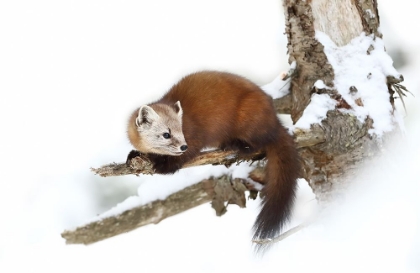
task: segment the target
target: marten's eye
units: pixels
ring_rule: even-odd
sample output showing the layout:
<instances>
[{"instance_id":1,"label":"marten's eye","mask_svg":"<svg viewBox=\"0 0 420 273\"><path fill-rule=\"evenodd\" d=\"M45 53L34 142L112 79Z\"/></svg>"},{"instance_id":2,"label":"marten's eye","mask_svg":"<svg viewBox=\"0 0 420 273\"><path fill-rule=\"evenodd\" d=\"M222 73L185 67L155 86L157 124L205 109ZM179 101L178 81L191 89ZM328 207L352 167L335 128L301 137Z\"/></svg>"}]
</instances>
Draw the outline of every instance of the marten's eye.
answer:
<instances>
[{"instance_id":1,"label":"marten's eye","mask_svg":"<svg viewBox=\"0 0 420 273\"><path fill-rule=\"evenodd\" d=\"M168 133L164 133L163 136L166 140L167 139L171 138L171 135Z\"/></svg>"}]
</instances>

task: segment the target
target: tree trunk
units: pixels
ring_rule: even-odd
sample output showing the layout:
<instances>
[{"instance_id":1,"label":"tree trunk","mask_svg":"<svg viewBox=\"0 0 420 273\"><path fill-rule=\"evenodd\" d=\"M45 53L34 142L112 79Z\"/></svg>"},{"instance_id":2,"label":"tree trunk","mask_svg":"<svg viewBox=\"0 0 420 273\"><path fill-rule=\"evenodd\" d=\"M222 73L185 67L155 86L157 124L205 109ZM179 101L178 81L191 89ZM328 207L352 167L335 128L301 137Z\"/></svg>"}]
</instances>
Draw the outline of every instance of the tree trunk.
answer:
<instances>
[{"instance_id":1,"label":"tree trunk","mask_svg":"<svg viewBox=\"0 0 420 273\"><path fill-rule=\"evenodd\" d=\"M310 0L306 1L294 0L284 0L284 9L286 21L286 33L288 41L289 64L295 63L296 67L291 82L291 89L292 103L291 116L294 124L300 119L314 94L326 94L337 102L335 109L329 111L326 118L319 124L313 125L312 128L319 127L325 132L325 142L309 147L302 147L300 151L303 161L304 177L309 183L319 201L327 201L346 185L347 178L351 177L357 167L365 160L377 154L380 150L382 140L369 133L373 125L373 121L369 116L362 122L349 112L346 113L340 110L352 108L337 90L335 83L335 76L333 68L324 52L324 47L315 36L318 31L325 34L339 47L347 45L353 39L364 33L373 36L373 40L383 36L378 32L379 22L379 17L376 0ZM403 79L388 75L388 87L382 92L388 92L390 98L389 102L394 110L392 86L393 82L399 83ZM315 84L319 79L325 84L325 88L316 88ZM357 92L357 82L354 82L354 90L348 90ZM369 55L369 50L365 53Z\"/></svg>"}]
</instances>

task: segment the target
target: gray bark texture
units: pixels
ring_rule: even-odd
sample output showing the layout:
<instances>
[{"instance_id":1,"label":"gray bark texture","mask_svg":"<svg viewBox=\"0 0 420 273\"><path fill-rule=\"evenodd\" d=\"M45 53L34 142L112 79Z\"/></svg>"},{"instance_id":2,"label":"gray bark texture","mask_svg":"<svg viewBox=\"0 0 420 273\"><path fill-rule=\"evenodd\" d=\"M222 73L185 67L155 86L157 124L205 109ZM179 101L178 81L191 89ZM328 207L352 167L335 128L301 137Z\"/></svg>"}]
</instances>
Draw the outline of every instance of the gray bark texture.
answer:
<instances>
[{"instance_id":1,"label":"gray bark texture","mask_svg":"<svg viewBox=\"0 0 420 273\"><path fill-rule=\"evenodd\" d=\"M349 105L338 93L334 86L334 72L325 55L323 46L315 38L316 29L326 33L338 45L345 45L362 32L380 37L378 7L377 0L283 0L286 23L286 33L288 40L289 63L296 63L296 68L290 78L291 82L290 94L273 102L279 113L290 114L294 122L298 121L311 99L312 93L327 94L337 102L336 109L329 111L326 118L321 124L313 125L310 130L295 130L294 135L302 160L303 175L314 192L318 201L325 204L346 188L350 177L354 174L362 162L379 154L381 150L381 142L367 133L372 127L373 122L369 117L362 123L354 116L342 113L339 109L349 109ZM226 212L226 204L236 204L244 208L246 199L244 193L248 189L252 198L256 198L256 190L253 183L242 180L234 180L224 176L219 178L211 178L171 195L165 200L156 201L125 212L119 215L96 221L73 230L63 232L62 237L69 243L90 244L131 230L150 223L157 223L166 218L210 201L218 216ZM111 164L92 170L101 176L114 176L132 174L154 174L152 165L145 155L132 159L129 163ZM187 167L208 164L217 164L230 165L240 161L255 161L263 158L265 154L257 153L242 159L233 151L211 151L203 154L183 166ZM393 94L397 93L401 97L401 91L406 89L399 83L403 80L389 76L387 80L390 103L394 108ZM250 179L261 183L264 179L260 167L249 175ZM316 89L313 84L318 80L322 80L328 88Z\"/></svg>"},{"instance_id":2,"label":"gray bark texture","mask_svg":"<svg viewBox=\"0 0 420 273\"><path fill-rule=\"evenodd\" d=\"M64 231L61 235L65 238L67 244L83 244L88 245L132 230L145 225L158 223L164 219L200 205L211 202L218 216L223 215L226 211L226 204L235 204L241 207L245 207L245 197L244 193L247 189L243 180L239 179L232 180L229 176L223 176L219 178L211 178L186 188L169 196L164 200L158 200L142 206L139 206L124 212L122 214L101 219L77 228L73 230Z\"/></svg>"},{"instance_id":3,"label":"gray bark texture","mask_svg":"<svg viewBox=\"0 0 420 273\"><path fill-rule=\"evenodd\" d=\"M377 155L380 151L383 142L368 134L368 130L372 128L373 121L368 117L363 123L350 114L343 114L339 109L349 109L349 105L338 93L334 87L334 72L323 51L323 45L319 43L315 37L315 30L323 31L338 45L345 45L363 32L379 37L383 36L378 32L379 22L378 5L376 0L312 0L308 1L292 0L283 0L286 19L286 33L288 40L289 63L296 62L296 70L291 80L291 93L292 101L291 116L293 121L297 122L308 104L313 93L327 94L337 102L336 109L328 112L327 117L320 125L312 125L312 129L324 131L325 141L309 147L300 147L300 153L303 160L303 174L320 202L328 201L346 188L349 179L362 162ZM388 91L390 95L390 103L394 107L393 97L395 86L403 80L388 76ZM328 88L322 89L315 88L314 83L318 80L322 80Z\"/></svg>"}]
</instances>

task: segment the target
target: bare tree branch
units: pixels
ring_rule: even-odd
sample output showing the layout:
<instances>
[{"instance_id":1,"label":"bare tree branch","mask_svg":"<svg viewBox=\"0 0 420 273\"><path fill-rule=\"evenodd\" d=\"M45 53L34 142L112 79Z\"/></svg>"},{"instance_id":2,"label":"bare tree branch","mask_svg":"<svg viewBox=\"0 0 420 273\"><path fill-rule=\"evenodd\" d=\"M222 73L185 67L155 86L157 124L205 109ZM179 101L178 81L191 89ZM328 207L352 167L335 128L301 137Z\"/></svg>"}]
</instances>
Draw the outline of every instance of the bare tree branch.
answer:
<instances>
[{"instance_id":1,"label":"bare tree branch","mask_svg":"<svg viewBox=\"0 0 420 273\"><path fill-rule=\"evenodd\" d=\"M128 210L119 215L113 216L98 220L72 230L65 231L60 235L66 239L66 244L91 244L132 230L145 225L158 223L162 220L205 203L212 202L212 206L216 211L217 216L226 213L226 207L225 203L238 205L244 208L246 202L244 192L250 188L243 179L232 179L226 175L219 178L213 178L207 179L186 188L169 196L164 200L159 200L140 206Z\"/></svg>"},{"instance_id":2,"label":"bare tree branch","mask_svg":"<svg viewBox=\"0 0 420 273\"><path fill-rule=\"evenodd\" d=\"M277 113L282 114L290 114L292 110L292 98L291 94L289 94L287 95L273 100L274 105L276 109Z\"/></svg>"}]
</instances>

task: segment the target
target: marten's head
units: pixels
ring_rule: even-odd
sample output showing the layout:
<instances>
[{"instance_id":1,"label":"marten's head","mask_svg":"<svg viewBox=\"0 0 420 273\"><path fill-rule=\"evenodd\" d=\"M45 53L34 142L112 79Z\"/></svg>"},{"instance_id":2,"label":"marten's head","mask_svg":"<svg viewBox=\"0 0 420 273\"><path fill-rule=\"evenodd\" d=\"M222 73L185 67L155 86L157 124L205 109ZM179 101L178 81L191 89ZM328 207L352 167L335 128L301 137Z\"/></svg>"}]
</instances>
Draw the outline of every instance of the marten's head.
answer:
<instances>
[{"instance_id":1,"label":"marten's head","mask_svg":"<svg viewBox=\"0 0 420 273\"><path fill-rule=\"evenodd\" d=\"M166 155L178 156L187 150L187 146L182 129L182 117L183 111L179 101L171 106L164 104L143 105L133 113L129 121L128 130L128 137L133 146L139 151L145 153L150 153Z\"/></svg>"}]
</instances>

